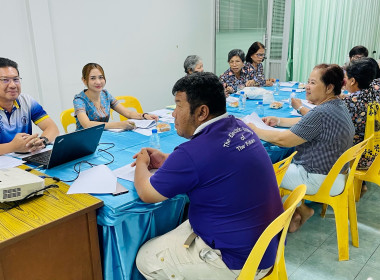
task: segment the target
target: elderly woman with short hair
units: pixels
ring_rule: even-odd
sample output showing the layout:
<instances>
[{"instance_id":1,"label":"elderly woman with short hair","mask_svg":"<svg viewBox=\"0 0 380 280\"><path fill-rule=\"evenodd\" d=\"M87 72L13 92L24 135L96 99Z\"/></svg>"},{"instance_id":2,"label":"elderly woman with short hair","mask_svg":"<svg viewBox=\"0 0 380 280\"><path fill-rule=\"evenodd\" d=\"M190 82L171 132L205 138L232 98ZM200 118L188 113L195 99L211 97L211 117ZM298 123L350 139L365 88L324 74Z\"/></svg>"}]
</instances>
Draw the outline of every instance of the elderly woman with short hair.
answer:
<instances>
[{"instance_id":1,"label":"elderly woman with short hair","mask_svg":"<svg viewBox=\"0 0 380 280\"><path fill-rule=\"evenodd\" d=\"M198 72L202 72L204 71L203 67L203 63L201 58L199 56L195 55L190 55L185 59L184 64L185 73L189 75L190 74Z\"/></svg>"},{"instance_id":2,"label":"elderly woman with short hair","mask_svg":"<svg viewBox=\"0 0 380 280\"><path fill-rule=\"evenodd\" d=\"M246 86L254 86L256 81L250 80L250 74L248 68L244 65L245 60L245 56L244 52L240 49L234 49L229 52L228 57L228 61L230 68L225 71L219 78L224 85L225 91L226 96L239 90L239 88L243 88Z\"/></svg>"}]
</instances>

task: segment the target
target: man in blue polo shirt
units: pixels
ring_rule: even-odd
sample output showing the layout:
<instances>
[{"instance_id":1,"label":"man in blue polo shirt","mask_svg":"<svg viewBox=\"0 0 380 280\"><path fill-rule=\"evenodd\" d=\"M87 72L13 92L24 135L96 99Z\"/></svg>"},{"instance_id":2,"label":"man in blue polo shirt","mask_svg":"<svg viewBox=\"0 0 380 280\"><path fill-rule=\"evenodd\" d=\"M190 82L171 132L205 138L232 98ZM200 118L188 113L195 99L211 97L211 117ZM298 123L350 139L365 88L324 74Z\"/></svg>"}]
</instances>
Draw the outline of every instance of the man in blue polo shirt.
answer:
<instances>
[{"instance_id":1,"label":"man in blue polo shirt","mask_svg":"<svg viewBox=\"0 0 380 280\"><path fill-rule=\"evenodd\" d=\"M185 192L190 199L189 219L171 232L149 241L140 248L136 261L138 269L148 279L235 279L239 274L252 248L263 231L283 210L274 172L270 159L256 134L241 121L226 113L226 103L223 86L213 73L195 73L178 80L172 91L175 98L176 108L173 114L178 135L191 140L180 145L169 155L154 149L148 148L135 155L136 160L135 185L138 194L143 201L150 203L158 202ZM266 275L274 263L278 243L278 239L274 238L268 248L260 264L257 279ZM157 172L152 176L148 169L158 168Z\"/></svg>"},{"instance_id":2,"label":"man in blue polo shirt","mask_svg":"<svg viewBox=\"0 0 380 280\"><path fill-rule=\"evenodd\" d=\"M0 155L12 152L21 152L23 153L36 151L43 148L59 134L59 130L54 122L43 109L31 96L21 93L21 79L19 75L18 67L17 63L9 59L0 57ZM41 135L36 134L32 134L32 121L43 131Z\"/></svg>"}]
</instances>

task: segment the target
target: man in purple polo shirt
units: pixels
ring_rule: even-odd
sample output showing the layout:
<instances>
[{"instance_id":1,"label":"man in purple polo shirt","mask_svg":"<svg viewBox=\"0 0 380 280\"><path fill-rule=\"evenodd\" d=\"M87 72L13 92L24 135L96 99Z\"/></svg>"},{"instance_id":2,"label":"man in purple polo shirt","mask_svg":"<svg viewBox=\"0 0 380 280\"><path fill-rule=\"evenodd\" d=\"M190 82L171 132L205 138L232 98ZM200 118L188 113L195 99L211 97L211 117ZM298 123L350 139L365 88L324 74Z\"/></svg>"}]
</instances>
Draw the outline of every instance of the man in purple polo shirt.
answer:
<instances>
[{"instance_id":1,"label":"man in purple polo shirt","mask_svg":"<svg viewBox=\"0 0 380 280\"><path fill-rule=\"evenodd\" d=\"M178 146L170 155L151 148L142 149L136 156L135 188L143 202L152 203L159 202L183 193L187 194L190 200L189 219L171 232L149 241L140 248L136 261L137 267L146 279L235 279L239 274L252 248L263 231L283 210L274 172L270 159L256 134L241 121L226 113L226 103L223 86L213 73L195 73L178 80L172 91L175 98L176 108L173 114L178 135L191 140ZM274 263L279 238L274 238L268 248L260 264L256 279L260 279L267 274ZM148 169L158 168L157 172L152 176Z\"/></svg>"}]
</instances>

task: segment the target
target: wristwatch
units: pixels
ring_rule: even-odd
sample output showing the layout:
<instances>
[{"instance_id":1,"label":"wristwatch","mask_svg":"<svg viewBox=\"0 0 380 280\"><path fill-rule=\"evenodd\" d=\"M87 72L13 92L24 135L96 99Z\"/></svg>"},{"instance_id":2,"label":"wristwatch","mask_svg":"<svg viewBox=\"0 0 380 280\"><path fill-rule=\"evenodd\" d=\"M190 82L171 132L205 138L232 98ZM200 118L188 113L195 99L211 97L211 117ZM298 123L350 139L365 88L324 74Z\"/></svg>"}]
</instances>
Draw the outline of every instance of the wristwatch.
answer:
<instances>
[{"instance_id":1,"label":"wristwatch","mask_svg":"<svg viewBox=\"0 0 380 280\"><path fill-rule=\"evenodd\" d=\"M146 115L149 113L143 113L142 116L143 119L146 119L145 116Z\"/></svg>"},{"instance_id":2,"label":"wristwatch","mask_svg":"<svg viewBox=\"0 0 380 280\"><path fill-rule=\"evenodd\" d=\"M45 147L49 144L49 141L47 137L41 136L42 137L38 137L42 140L43 140L43 143Z\"/></svg>"},{"instance_id":3,"label":"wristwatch","mask_svg":"<svg viewBox=\"0 0 380 280\"><path fill-rule=\"evenodd\" d=\"M300 110L305 107L301 105L300 107L296 109L297 113L301 114L302 115Z\"/></svg>"}]
</instances>

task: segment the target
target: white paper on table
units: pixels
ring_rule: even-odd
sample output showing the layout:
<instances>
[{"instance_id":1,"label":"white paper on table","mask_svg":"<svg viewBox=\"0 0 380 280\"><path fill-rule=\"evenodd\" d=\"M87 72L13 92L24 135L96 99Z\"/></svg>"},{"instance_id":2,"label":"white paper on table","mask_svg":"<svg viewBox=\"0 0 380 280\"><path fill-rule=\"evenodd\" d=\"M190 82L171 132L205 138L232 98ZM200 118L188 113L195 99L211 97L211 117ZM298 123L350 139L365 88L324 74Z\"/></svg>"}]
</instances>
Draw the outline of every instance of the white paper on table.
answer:
<instances>
[{"instance_id":1,"label":"white paper on table","mask_svg":"<svg viewBox=\"0 0 380 280\"><path fill-rule=\"evenodd\" d=\"M115 192L116 188L117 178L113 173L107 166L103 165L98 165L86 170L81 172L79 176L74 182L68 190L67 194L86 193L111 193Z\"/></svg>"},{"instance_id":2,"label":"white paper on table","mask_svg":"<svg viewBox=\"0 0 380 280\"><path fill-rule=\"evenodd\" d=\"M148 113L150 114L154 114L159 116L160 120L160 121L170 123L174 123L174 117L172 116L173 110L165 109L159 109Z\"/></svg>"},{"instance_id":3,"label":"white paper on table","mask_svg":"<svg viewBox=\"0 0 380 280\"><path fill-rule=\"evenodd\" d=\"M305 89L301 89L287 88L281 88L280 91L291 92L293 91L291 90L296 90L296 92L301 92L305 91Z\"/></svg>"},{"instance_id":4,"label":"white paper on table","mask_svg":"<svg viewBox=\"0 0 380 280\"><path fill-rule=\"evenodd\" d=\"M152 128L156 125L156 121L154 120L143 120L129 119L128 121L134 122L136 127L137 128L133 130L135 130L139 128L143 129ZM115 132L121 132L125 131L125 129L117 128L113 128L109 129L105 129L108 131Z\"/></svg>"},{"instance_id":5,"label":"white paper on table","mask_svg":"<svg viewBox=\"0 0 380 280\"><path fill-rule=\"evenodd\" d=\"M134 178L135 172L136 167L131 167L131 163L130 163L126 165L113 171L114 175L118 177L119 178L124 179L129 181L134 182ZM151 169L153 170L149 170L152 175L158 170L156 169Z\"/></svg>"},{"instance_id":6,"label":"white paper on table","mask_svg":"<svg viewBox=\"0 0 380 280\"><path fill-rule=\"evenodd\" d=\"M266 125L261 119L254 111L251 115L248 115L241 119L245 123L252 123L257 127L265 130L269 130L282 131L286 129L277 128Z\"/></svg>"},{"instance_id":7,"label":"white paper on table","mask_svg":"<svg viewBox=\"0 0 380 280\"><path fill-rule=\"evenodd\" d=\"M283 87L292 87L298 82L280 82L280 86Z\"/></svg>"},{"instance_id":8,"label":"white paper on table","mask_svg":"<svg viewBox=\"0 0 380 280\"><path fill-rule=\"evenodd\" d=\"M173 112L173 110L165 109L160 109L158 110L153 111L148 113L150 114L154 114L159 116L160 117L171 117Z\"/></svg>"},{"instance_id":9,"label":"white paper on table","mask_svg":"<svg viewBox=\"0 0 380 280\"><path fill-rule=\"evenodd\" d=\"M133 130L134 132L147 136L151 136L152 134L152 130L153 128L144 129L142 128L137 128Z\"/></svg>"},{"instance_id":10,"label":"white paper on table","mask_svg":"<svg viewBox=\"0 0 380 280\"><path fill-rule=\"evenodd\" d=\"M149 128L156 125L156 121L154 120L143 120L129 119L129 121L134 122L136 126L136 128Z\"/></svg>"},{"instance_id":11,"label":"white paper on table","mask_svg":"<svg viewBox=\"0 0 380 280\"><path fill-rule=\"evenodd\" d=\"M2 155L4 156L0 156L0 169L7 168L12 168L20 165L24 163L25 161L9 156L8 156Z\"/></svg>"}]
</instances>

